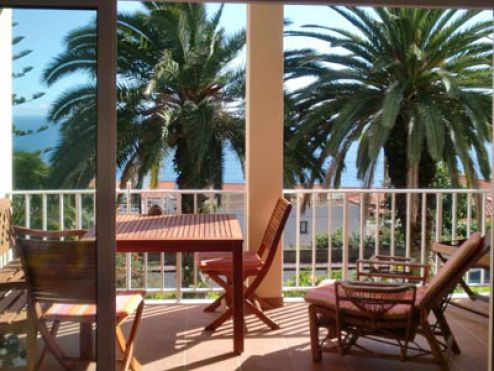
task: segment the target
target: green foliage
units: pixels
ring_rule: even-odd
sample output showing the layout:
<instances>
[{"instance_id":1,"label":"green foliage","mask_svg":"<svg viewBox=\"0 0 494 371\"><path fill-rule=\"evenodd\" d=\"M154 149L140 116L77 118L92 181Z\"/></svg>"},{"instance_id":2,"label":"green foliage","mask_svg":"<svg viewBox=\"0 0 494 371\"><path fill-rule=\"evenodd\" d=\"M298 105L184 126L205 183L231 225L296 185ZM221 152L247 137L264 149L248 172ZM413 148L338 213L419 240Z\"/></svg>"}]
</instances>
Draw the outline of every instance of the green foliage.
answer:
<instances>
[{"instance_id":1,"label":"green foliage","mask_svg":"<svg viewBox=\"0 0 494 371\"><path fill-rule=\"evenodd\" d=\"M333 249L342 249L343 245L343 232L341 228L332 232L331 237L331 245ZM379 239L381 247L389 247L391 244L391 234L389 226L382 228L380 228L380 232ZM329 238L327 233L321 233L316 235L316 248L319 249L324 250L328 248ZM360 238L359 233L353 232L349 235L348 242L349 248L353 250L358 250L360 246ZM374 251L375 245L375 239L373 235L365 235L363 243L364 251ZM395 240L396 246L404 246L404 237L400 230L396 229L395 232Z\"/></svg>"},{"instance_id":2,"label":"green foliage","mask_svg":"<svg viewBox=\"0 0 494 371\"><path fill-rule=\"evenodd\" d=\"M31 95L31 97L27 98L23 96L20 96L14 93L12 95L12 103L14 106L19 105L36 100L44 96L46 94L43 92L36 92ZM24 66L20 71L14 72L12 74L13 79L23 78L33 70L33 66ZM12 57L12 62L20 60L33 52L33 50L25 49L15 53ZM18 129L14 124L13 130L14 136L23 136L33 134L33 131L30 130L26 131ZM21 43L25 38L24 36L17 36L12 39L12 46L14 47ZM38 132L46 130L46 127L41 127L35 131ZM13 23L12 27L16 27L17 23Z\"/></svg>"},{"instance_id":3,"label":"green foliage","mask_svg":"<svg viewBox=\"0 0 494 371\"><path fill-rule=\"evenodd\" d=\"M219 25L223 7L208 17L205 4L144 3L145 10L119 15L118 32L118 125L117 162L122 171L121 184L131 180L135 187L140 187L146 175L158 169L167 156L173 156L173 163L178 176L178 183L181 188L220 188L223 180L223 147L229 144L244 162L244 125L242 112L234 108L243 98L243 69L237 70L227 67L236 57L245 44L245 35L243 31L229 37ZM62 141L54 151L51 161L54 167L54 181L56 186L71 187L85 187L94 176L95 152L95 115L96 109L95 86L90 83L64 91L51 107L50 119L61 125ZM49 86L74 73L84 72L92 82L96 73L96 35L94 22L67 35L65 50L53 59L44 72L44 80Z\"/></svg>"},{"instance_id":4,"label":"green foliage","mask_svg":"<svg viewBox=\"0 0 494 371\"><path fill-rule=\"evenodd\" d=\"M286 36L307 37L328 43L329 52L321 52L311 49L292 50L285 54L285 72L288 80L306 76L314 78L314 82L291 93L290 98L295 101L302 127L319 128L323 133L312 138L319 143L320 152L331 161L326 178L327 183L339 187L346 156L352 143L358 143L358 156L356 164L359 176L367 186L371 184L378 157L384 147L387 166L396 166L397 157L404 156L402 163L408 168L415 167L422 161L442 162L451 176L459 173L460 164L469 180L479 177L473 163L475 157L478 161L481 175L487 179L491 175L485 144L491 138L492 100L492 43L487 37L493 33L493 21L478 18L479 11L378 8L372 10L356 7L330 7L353 26L353 30L325 25L306 25L299 29L286 31ZM401 167L390 171L391 184L400 189L407 172ZM398 137L403 139L392 149L389 144ZM429 186L433 179L427 179L424 186ZM420 173L425 170L420 166L416 169Z\"/></svg>"},{"instance_id":5,"label":"green foliage","mask_svg":"<svg viewBox=\"0 0 494 371\"><path fill-rule=\"evenodd\" d=\"M13 155L13 187L17 190L39 190L44 189L48 184L50 169L41 158L41 153L37 152L33 152L15 151Z\"/></svg>"}]
</instances>

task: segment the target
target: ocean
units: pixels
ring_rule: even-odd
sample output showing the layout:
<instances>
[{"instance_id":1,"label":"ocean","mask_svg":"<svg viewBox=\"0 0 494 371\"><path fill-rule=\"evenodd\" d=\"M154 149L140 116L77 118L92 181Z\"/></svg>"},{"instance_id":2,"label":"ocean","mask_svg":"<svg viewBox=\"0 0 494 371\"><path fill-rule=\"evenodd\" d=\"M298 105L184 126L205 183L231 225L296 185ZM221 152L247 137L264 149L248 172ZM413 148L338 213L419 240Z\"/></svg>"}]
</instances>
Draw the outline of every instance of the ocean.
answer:
<instances>
[{"instance_id":1,"label":"ocean","mask_svg":"<svg viewBox=\"0 0 494 371\"><path fill-rule=\"evenodd\" d=\"M60 137L58 126L51 124L47 130L34 134L21 137L15 137L13 142L14 150L31 151L43 151L43 159L49 163L49 150L57 145ZM245 180L243 173L241 164L235 153L228 146L224 148L224 183L243 183ZM348 153L346 163L346 167L342 177L342 187L357 187L361 186L361 182L357 178L357 172L355 165L357 154L357 148L354 144ZM14 116L14 122L17 127L22 130L35 130L46 124L46 119L42 116ZM165 181L175 181L177 177L173 167L172 156L168 156L165 160L160 173L160 180ZM376 172L375 186L380 186L382 183L384 169L382 158L378 164ZM119 176L119 172L117 172L117 177Z\"/></svg>"}]
</instances>

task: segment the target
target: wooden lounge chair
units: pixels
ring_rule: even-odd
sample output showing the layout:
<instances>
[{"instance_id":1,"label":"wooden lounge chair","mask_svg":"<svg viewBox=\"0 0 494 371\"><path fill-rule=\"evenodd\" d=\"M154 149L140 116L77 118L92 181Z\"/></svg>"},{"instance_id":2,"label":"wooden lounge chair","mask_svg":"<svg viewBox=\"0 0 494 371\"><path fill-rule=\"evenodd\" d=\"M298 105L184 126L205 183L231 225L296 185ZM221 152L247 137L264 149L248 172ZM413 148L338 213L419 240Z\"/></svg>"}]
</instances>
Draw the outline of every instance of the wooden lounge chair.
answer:
<instances>
[{"instance_id":1,"label":"wooden lounge chair","mask_svg":"<svg viewBox=\"0 0 494 371\"><path fill-rule=\"evenodd\" d=\"M244 280L250 279L250 284L244 286L244 303L246 310L256 316L272 329L277 329L280 327L266 315L262 312L263 304L262 299L256 296L255 292L268 272L274 260L279 244L282 233L291 209L291 205L285 198L280 198L277 202L270 219L262 240L261 244L256 252L244 252L243 257ZM214 331L232 316L232 297L233 293L232 282L232 259L229 254L219 253L197 253L196 257L200 271L208 276L225 290L225 293L209 306L204 311L213 311L221 305L221 300L225 300L228 309L214 321L206 327L207 330Z\"/></svg>"},{"instance_id":2,"label":"wooden lounge chair","mask_svg":"<svg viewBox=\"0 0 494 371\"><path fill-rule=\"evenodd\" d=\"M74 322L86 325L85 329L96 321L96 247L94 242L86 241L70 241L64 242L27 240L17 239L16 246L18 250L26 277L28 312L45 343L48 350L64 368L71 368L81 362L86 363L92 359L83 359L67 356L57 342L56 337L61 321ZM116 332L118 344L123 356L120 370L137 370L140 366L133 354L134 350L134 345L144 306L143 296L136 294L116 295ZM135 312L135 316L129 337L126 341L120 325ZM91 344L90 327L84 344L79 344L86 346ZM44 356L40 358L37 369L42 365ZM47 325L52 322L51 330Z\"/></svg>"},{"instance_id":3,"label":"wooden lounge chair","mask_svg":"<svg viewBox=\"0 0 494 371\"><path fill-rule=\"evenodd\" d=\"M447 360L443 353L448 347L456 354L460 354L460 349L452 333L444 315L445 304L467 270L485 253L486 245L483 238L476 232L451 257L426 286L417 288L408 284L358 283L336 283L312 289L304 299L310 303L309 310L312 355L315 362L320 362L323 351L338 351L343 355L353 347L364 349L357 341L361 336L386 343L398 344L401 350L400 359L404 360L433 354L426 360L435 361L444 369L448 369ZM417 334L424 335L430 349L425 349L415 342ZM320 328L327 328L327 334L322 340L320 337ZM432 311L437 321L433 323L429 320ZM411 350L416 351L412 357L406 352ZM332 342L333 347L326 346Z\"/></svg>"}]
</instances>

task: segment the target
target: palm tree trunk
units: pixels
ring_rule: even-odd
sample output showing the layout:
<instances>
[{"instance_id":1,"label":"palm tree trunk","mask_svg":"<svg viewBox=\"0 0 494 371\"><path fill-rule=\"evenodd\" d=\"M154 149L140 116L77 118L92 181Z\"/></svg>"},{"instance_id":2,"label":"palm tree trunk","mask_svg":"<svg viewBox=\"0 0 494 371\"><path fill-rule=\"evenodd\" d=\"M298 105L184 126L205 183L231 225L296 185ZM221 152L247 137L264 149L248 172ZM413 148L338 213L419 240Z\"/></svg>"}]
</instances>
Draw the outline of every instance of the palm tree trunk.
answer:
<instances>
[{"instance_id":1,"label":"palm tree trunk","mask_svg":"<svg viewBox=\"0 0 494 371\"><path fill-rule=\"evenodd\" d=\"M427 188L431 186L434 180L436 165L429 155L426 149L422 150L421 159L418 165L410 166L407 159L407 134L408 132L406 123L403 119L399 118L392 130L390 137L384 147L384 151L390 183L395 189L416 188ZM416 258L420 258L421 232L421 213L420 202L421 198L419 193L411 196L411 218L410 222L411 232L411 255ZM407 208L407 199L406 194L397 194L396 199L397 218L401 221L400 227L404 236L406 232ZM426 231L426 241L430 241L432 214L426 210L427 214Z\"/></svg>"}]
</instances>

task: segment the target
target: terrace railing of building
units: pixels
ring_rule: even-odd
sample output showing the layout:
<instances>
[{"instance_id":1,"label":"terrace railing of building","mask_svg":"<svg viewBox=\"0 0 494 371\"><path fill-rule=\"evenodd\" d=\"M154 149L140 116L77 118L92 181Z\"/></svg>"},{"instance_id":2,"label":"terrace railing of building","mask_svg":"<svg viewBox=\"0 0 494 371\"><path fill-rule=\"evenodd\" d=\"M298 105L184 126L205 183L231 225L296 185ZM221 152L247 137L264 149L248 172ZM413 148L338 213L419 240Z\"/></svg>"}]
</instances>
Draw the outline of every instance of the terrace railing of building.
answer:
<instances>
[{"instance_id":1,"label":"terrace railing of building","mask_svg":"<svg viewBox=\"0 0 494 371\"><path fill-rule=\"evenodd\" d=\"M284 232L283 243L283 289L286 296L296 296L315 285L323 278L351 278L355 267L355 260L377 254L413 257L422 263L432 263L436 270L439 263L430 252L430 245L435 241L465 238L475 231L486 233L492 216L492 195L488 190L476 189L344 189L285 190L284 195L293 202L294 207ZM179 301L183 298L207 297L220 290L199 274L195 261L191 256L179 254L155 253L133 254L117 254L117 285L124 290L144 290L152 297ZM36 190L12 192L14 223L31 228L50 229L91 228L94 224L95 190ZM132 189L116 190L119 213L146 213L150 206L159 205L167 215L186 211L197 213L234 213L244 229L246 195L243 190L214 190ZM471 285L489 285L489 271L474 269L467 274L466 281ZM12 258L12 253L0 258L0 266ZM419 216L412 223L414 213ZM399 204L402 208L400 219Z\"/></svg>"}]
</instances>

